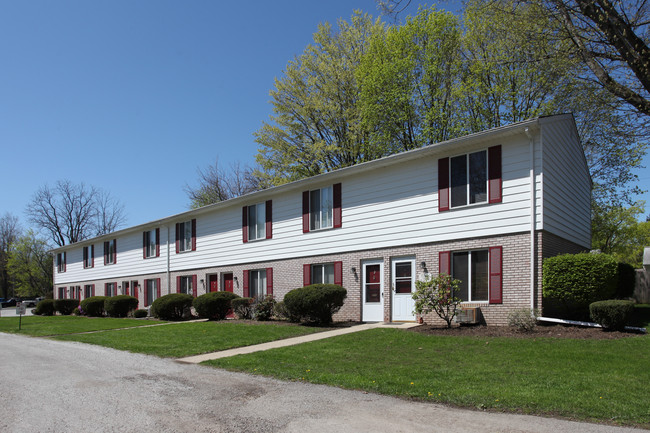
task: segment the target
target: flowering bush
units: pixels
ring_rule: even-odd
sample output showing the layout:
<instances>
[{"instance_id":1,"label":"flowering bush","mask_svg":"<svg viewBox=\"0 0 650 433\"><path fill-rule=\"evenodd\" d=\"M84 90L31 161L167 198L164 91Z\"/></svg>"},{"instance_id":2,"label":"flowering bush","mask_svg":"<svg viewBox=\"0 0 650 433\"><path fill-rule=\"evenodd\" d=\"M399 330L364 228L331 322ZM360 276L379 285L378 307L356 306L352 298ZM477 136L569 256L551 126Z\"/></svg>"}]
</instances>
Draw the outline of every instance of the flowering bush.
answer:
<instances>
[{"instance_id":1,"label":"flowering bush","mask_svg":"<svg viewBox=\"0 0 650 433\"><path fill-rule=\"evenodd\" d=\"M450 275L445 274L441 274L435 278L430 276L426 281L416 281L416 291L411 295L415 302L415 313L420 315L434 312L447 323L447 328L451 327L451 323L456 314L456 310L462 301L455 296L461 281L453 279Z\"/></svg>"}]
</instances>

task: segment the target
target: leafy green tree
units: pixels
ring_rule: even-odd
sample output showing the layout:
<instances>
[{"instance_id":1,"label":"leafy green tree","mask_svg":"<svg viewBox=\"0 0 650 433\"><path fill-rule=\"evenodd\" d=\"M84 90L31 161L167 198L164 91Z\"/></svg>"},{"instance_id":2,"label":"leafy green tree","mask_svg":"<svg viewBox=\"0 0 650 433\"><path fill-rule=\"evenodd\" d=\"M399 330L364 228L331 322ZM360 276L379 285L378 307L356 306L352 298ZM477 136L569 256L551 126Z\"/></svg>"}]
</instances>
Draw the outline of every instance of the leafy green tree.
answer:
<instances>
[{"instance_id":1,"label":"leafy green tree","mask_svg":"<svg viewBox=\"0 0 650 433\"><path fill-rule=\"evenodd\" d=\"M48 253L49 248L44 240L37 238L33 230L28 230L25 234L17 239L11 246L7 265L10 277L15 281L15 293L20 296L44 296L53 291L53 260L52 255Z\"/></svg>"},{"instance_id":2,"label":"leafy green tree","mask_svg":"<svg viewBox=\"0 0 650 433\"><path fill-rule=\"evenodd\" d=\"M615 257L617 261L628 263L637 268L641 268L644 247L650 245L650 221L639 222L638 217L644 213L644 203L641 202L627 208L618 204L612 205L598 203L594 204L592 212L592 247L600 250Z\"/></svg>"},{"instance_id":3,"label":"leafy green tree","mask_svg":"<svg viewBox=\"0 0 650 433\"><path fill-rule=\"evenodd\" d=\"M387 153L384 148L369 145L368 132L364 127L358 102L359 96L359 85L355 73L367 47L367 41L375 34L384 31L384 25L365 14L356 11L349 21L339 20L337 32L327 23L319 25L318 30L314 35L314 43L308 46L302 55L289 62L283 77L275 80L275 89L271 91L273 110L272 123L265 123L256 134L256 141L259 145L257 158L262 170L260 174L264 182L270 185L276 185L382 157Z\"/></svg>"},{"instance_id":4,"label":"leafy green tree","mask_svg":"<svg viewBox=\"0 0 650 433\"><path fill-rule=\"evenodd\" d=\"M461 67L461 30L457 19L453 14L430 9L421 9L415 17L408 17L404 25L391 27L386 31L373 34L368 47L357 70L361 91L359 103L364 124L371 133L373 147L389 146L387 150L391 153L412 149L439 142L458 135L463 128L463 123L455 107L457 103L459 78Z\"/></svg>"},{"instance_id":5,"label":"leafy green tree","mask_svg":"<svg viewBox=\"0 0 650 433\"><path fill-rule=\"evenodd\" d=\"M10 248L15 241L20 236L21 230L17 217L9 213L5 213L0 219L0 296L6 298L10 297L10 293L13 294L12 287L12 282L9 276L8 267L8 263Z\"/></svg>"}]
</instances>

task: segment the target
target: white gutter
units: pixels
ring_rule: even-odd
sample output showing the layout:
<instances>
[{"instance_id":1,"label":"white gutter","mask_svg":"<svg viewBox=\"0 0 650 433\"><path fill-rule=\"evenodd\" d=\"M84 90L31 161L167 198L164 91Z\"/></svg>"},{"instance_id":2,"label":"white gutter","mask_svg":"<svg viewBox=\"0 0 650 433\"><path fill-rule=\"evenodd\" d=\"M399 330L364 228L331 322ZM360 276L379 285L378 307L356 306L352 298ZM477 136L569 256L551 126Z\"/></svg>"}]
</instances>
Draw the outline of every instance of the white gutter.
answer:
<instances>
[{"instance_id":1,"label":"white gutter","mask_svg":"<svg viewBox=\"0 0 650 433\"><path fill-rule=\"evenodd\" d=\"M546 322L563 324L579 326L599 328L603 327L599 324L591 322L569 320L553 318L542 317L538 317L537 320L542 322ZM646 328L634 327L629 326L625 326L625 330L639 333L646 334L647 332Z\"/></svg>"},{"instance_id":2,"label":"white gutter","mask_svg":"<svg viewBox=\"0 0 650 433\"><path fill-rule=\"evenodd\" d=\"M536 194L535 175L534 146L534 139L528 127L525 127L524 131L529 140L530 166L530 230L530 306L531 310L535 310L535 233L536 211L536 207L535 198Z\"/></svg>"}]
</instances>

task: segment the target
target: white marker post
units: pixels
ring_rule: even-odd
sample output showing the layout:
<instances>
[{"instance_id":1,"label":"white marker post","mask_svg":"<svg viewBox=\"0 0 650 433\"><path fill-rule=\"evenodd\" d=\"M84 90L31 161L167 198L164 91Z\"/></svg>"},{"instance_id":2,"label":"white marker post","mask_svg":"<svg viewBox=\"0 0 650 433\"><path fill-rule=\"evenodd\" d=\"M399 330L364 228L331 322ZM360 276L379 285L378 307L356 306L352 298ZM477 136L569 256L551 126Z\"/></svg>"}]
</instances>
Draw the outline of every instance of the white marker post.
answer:
<instances>
[{"instance_id":1,"label":"white marker post","mask_svg":"<svg viewBox=\"0 0 650 433\"><path fill-rule=\"evenodd\" d=\"M22 302L21 302L16 305L16 314L20 315L19 316L19 330L21 330L22 314L23 316L26 312L26 304Z\"/></svg>"}]
</instances>

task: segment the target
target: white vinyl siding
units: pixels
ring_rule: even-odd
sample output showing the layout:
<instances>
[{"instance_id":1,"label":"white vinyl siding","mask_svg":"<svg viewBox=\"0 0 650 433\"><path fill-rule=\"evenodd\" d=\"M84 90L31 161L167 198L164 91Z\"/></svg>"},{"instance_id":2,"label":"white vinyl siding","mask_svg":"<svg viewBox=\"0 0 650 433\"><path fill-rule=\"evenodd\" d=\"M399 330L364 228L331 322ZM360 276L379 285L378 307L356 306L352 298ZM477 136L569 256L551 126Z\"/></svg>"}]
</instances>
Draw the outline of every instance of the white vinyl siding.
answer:
<instances>
[{"instance_id":1,"label":"white vinyl siding","mask_svg":"<svg viewBox=\"0 0 650 433\"><path fill-rule=\"evenodd\" d=\"M83 270L81 245L67 247L67 272L55 275L56 285L85 281L166 272L168 260L170 272L181 272L218 266L231 266L258 262L309 257L315 254L324 255L366 250L530 232L530 142L522 130L509 136L491 140L490 135L469 143L459 142L438 151L434 147L417 150L419 157L366 170L361 166L342 171L332 177L327 174L311 179L256 193L246 201L262 203L266 200L273 199L273 239L263 242L242 243L242 207L245 201L236 199L191 212L191 217L196 219L196 235L199 248L191 254L175 254L174 240L175 222L160 223L160 256L142 261L142 229L137 228L118 234L119 256L116 265ZM589 227L584 221L589 198L584 189L588 179L576 157L554 155L552 160L563 159L561 169L551 170L548 165L560 162L542 162L542 149L555 149L550 140L567 140L572 120L564 116L552 125L559 138L555 139L548 129L542 130L544 146L540 146L540 135L535 130L536 214L538 230L548 227L568 238L582 242L587 238ZM488 205L463 206L443 212L438 212L438 158L472 153L502 144L502 202ZM311 192L330 188L334 182L341 182L345 192L342 196L343 227L335 230L316 230L305 236L302 231L302 193L307 189ZM579 220L565 221L562 227L556 219L572 220L565 215L571 212L575 202L579 204ZM191 218L187 217L188 235L191 249ZM556 186L559 178L566 184L562 190ZM550 178L554 185L545 184L542 197L542 184ZM541 224L543 197L545 223ZM168 232L171 238L171 249L168 243ZM573 181L580 185L571 188ZM101 238L95 244L105 241Z\"/></svg>"}]
</instances>

